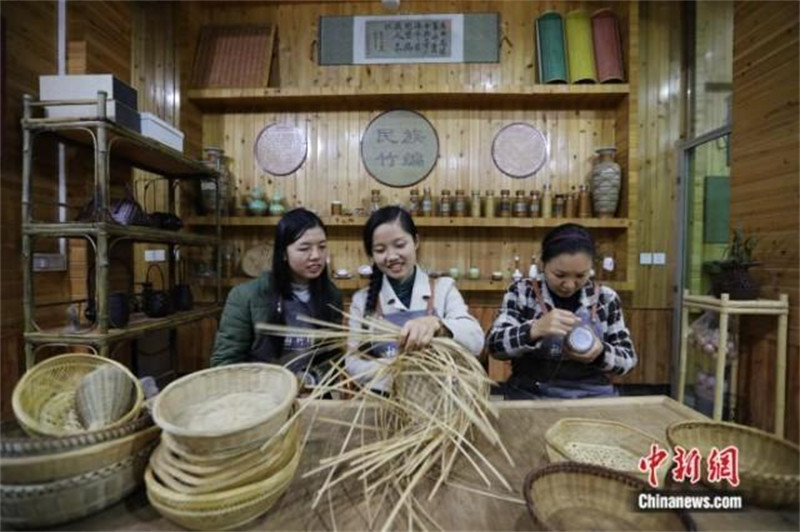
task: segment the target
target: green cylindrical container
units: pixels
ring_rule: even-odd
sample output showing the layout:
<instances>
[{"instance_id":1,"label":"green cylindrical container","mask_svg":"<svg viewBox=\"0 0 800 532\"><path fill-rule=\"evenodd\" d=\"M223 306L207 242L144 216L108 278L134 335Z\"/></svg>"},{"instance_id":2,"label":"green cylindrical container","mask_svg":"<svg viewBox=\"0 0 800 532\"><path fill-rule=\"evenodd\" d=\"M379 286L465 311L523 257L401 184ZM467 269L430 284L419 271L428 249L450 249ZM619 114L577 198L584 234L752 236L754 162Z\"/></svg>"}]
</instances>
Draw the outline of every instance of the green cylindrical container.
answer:
<instances>
[{"instance_id":1,"label":"green cylindrical container","mask_svg":"<svg viewBox=\"0 0 800 532\"><path fill-rule=\"evenodd\" d=\"M540 83L567 83L567 65L563 19L559 13L551 11L543 14L536 20L536 46Z\"/></svg>"},{"instance_id":2,"label":"green cylindrical container","mask_svg":"<svg viewBox=\"0 0 800 532\"><path fill-rule=\"evenodd\" d=\"M567 51L569 70L569 83L596 83L596 75L591 23L588 13L583 10L577 10L567 13L565 22L566 32Z\"/></svg>"}]
</instances>

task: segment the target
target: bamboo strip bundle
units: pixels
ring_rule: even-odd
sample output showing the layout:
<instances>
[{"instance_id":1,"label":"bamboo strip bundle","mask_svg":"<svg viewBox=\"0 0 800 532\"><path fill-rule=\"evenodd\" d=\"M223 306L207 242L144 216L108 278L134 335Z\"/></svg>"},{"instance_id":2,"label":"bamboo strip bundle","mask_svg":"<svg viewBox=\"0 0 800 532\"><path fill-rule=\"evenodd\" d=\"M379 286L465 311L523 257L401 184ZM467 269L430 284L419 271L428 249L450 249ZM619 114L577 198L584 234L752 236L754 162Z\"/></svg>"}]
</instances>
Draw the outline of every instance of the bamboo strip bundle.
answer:
<instances>
[{"instance_id":1,"label":"bamboo strip bundle","mask_svg":"<svg viewBox=\"0 0 800 532\"><path fill-rule=\"evenodd\" d=\"M461 458L475 471L487 488L492 489L498 484L511 493L511 485L473 443L475 433L482 435L489 443L498 448L513 466L512 460L492 423L495 413L489 403L490 381L475 356L451 338L436 337L427 348L402 352L396 358L382 359L377 370L369 375L348 375L339 361L335 363L310 394L311 400L335 393L352 396L358 404L339 452L321 460L317 467L305 473L304 478L325 473L325 477L312 502L313 509L327 496L330 501L331 490L348 479L360 481L372 526L389 500L390 506L381 530L393 529L400 515L404 514L409 527L425 530L441 528L426 511L418 497L425 496L431 501L443 485L447 484L455 463ZM304 317L300 319L318 327L313 329L259 323L257 330L274 335L304 335L317 340L315 350L301 356L337 349L347 350L348 343L358 343L360 347L347 354L369 357L368 348L375 343L396 341L401 328L387 322L370 318L349 318L364 326L356 329ZM385 395L372 391L369 384L385 381L392 381L391 393ZM421 493L421 481L426 478L434 481L428 493ZM295 412L296 417L313 402L308 400ZM353 390L355 383L367 379L366 384ZM377 501L377 510L372 508L372 501Z\"/></svg>"}]
</instances>

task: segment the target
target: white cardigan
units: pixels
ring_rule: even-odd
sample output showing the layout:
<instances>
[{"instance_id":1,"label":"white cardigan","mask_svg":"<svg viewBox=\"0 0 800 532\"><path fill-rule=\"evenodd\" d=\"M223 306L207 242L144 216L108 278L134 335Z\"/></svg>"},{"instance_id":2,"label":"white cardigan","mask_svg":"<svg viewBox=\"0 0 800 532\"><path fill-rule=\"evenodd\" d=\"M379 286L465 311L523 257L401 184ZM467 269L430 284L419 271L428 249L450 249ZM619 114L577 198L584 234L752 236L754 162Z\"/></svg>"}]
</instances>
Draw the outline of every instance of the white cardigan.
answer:
<instances>
[{"instance_id":1,"label":"white cardigan","mask_svg":"<svg viewBox=\"0 0 800 532\"><path fill-rule=\"evenodd\" d=\"M484 345L484 333L477 319L470 315L466 305L452 278L444 277L436 280L434 287L433 306L436 314L452 334L453 338L476 356L480 355ZM417 266L410 304L407 308L398 298L384 274L379 299L384 315L402 312L426 310L431 296L430 280L427 274ZM368 374L376 370L381 363L380 359L365 359L355 355L346 355L345 360L346 369L350 375L366 375L358 380L363 383L369 380ZM365 287L354 294L350 308L350 314L356 318L364 317L368 287ZM390 382L378 382L369 385L373 388L385 391L389 389ZM360 329L361 324L351 319L350 329ZM354 340L349 343L349 349L355 349L359 343Z\"/></svg>"}]
</instances>

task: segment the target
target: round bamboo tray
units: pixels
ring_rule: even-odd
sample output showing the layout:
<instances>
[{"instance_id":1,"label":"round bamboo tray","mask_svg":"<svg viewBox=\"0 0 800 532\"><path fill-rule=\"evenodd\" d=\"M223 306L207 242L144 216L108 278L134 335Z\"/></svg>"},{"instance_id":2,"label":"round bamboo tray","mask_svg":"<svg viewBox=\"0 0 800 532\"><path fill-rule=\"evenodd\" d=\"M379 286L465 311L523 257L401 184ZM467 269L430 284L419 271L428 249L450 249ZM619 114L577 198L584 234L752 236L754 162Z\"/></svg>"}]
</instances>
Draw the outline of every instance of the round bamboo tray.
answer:
<instances>
[{"instance_id":1,"label":"round bamboo tray","mask_svg":"<svg viewBox=\"0 0 800 532\"><path fill-rule=\"evenodd\" d=\"M685 421L672 424L667 429L667 437L671 446L679 445L686 449L697 448L704 460L701 460L701 480L715 490L740 492L746 501L758 506L777 507L797 504L800 497L800 446L766 432L750 427L728 422L702 421ZM740 485L734 488L725 480L715 483L707 480L706 460L713 446L720 450L731 445L738 448Z\"/></svg>"},{"instance_id":2,"label":"round bamboo tray","mask_svg":"<svg viewBox=\"0 0 800 532\"><path fill-rule=\"evenodd\" d=\"M545 530L606 530L610 531L625 530L658 531L695 530L695 525L688 513L681 511L643 512L637 511L635 497L648 489L647 484L636 478L604 467L570 462L563 462L542 467L529 473L524 484L524 494L529 512L538 526Z\"/></svg>"},{"instance_id":3,"label":"round bamboo tray","mask_svg":"<svg viewBox=\"0 0 800 532\"><path fill-rule=\"evenodd\" d=\"M12 399L12 405L14 413L21 426L32 435L61 436L87 432L79 419L76 403L76 393L83 379L94 370L110 365L121 371L133 385L133 399L126 412L115 420L102 427L104 429L119 427L136 418L141 410L144 400L143 390L137 378L123 365L111 359L85 354L64 354L44 360L26 372L14 388ZM107 390L103 393L109 397L114 397L114 390Z\"/></svg>"},{"instance_id":4,"label":"round bamboo tray","mask_svg":"<svg viewBox=\"0 0 800 532\"><path fill-rule=\"evenodd\" d=\"M160 445L152 455L150 464L155 473L165 486L181 494L194 495L217 493L264 479L281 470L296 453L299 442L299 429L297 423L293 423L292 429L284 436L277 438L273 444L263 451L257 449L246 459L231 463L229 467L207 470L184 461L171 453L164 445Z\"/></svg>"},{"instance_id":5,"label":"round bamboo tray","mask_svg":"<svg viewBox=\"0 0 800 532\"><path fill-rule=\"evenodd\" d=\"M50 526L80 518L99 511L119 501L137 488L142 483L142 474L146 466L149 456L155 445L151 443L136 454L107 467L84 474L48 483L21 485L0 485L0 516L5 525L17 528L38 528Z\"/></svg>"},{"instance_id":6,"label":"round bamboo tray","mask_svg":"<svg viewBox=\"0 0 800 532\"><path fill-rule=\"evenodd\" d=\"M646 480L649 473L642 473L638 468L639 459L649 453L651 444L656 443L669 451L667 444L640 430L625 424L611 421L580 418L563 418L552 425L545 433L546 451L551 462L571 461L602 466ZM665 460L659 468L658 475L662 486L669 469L670 460Z\"/></svg>"},{"instance_id":7,"label":"round bamboo tray","mask_svg":"<svg viewBox=\"0 0 800 532\"><path fill-rule=\"evenodd\" d=\"M155 398L153 412L154 421L172 437L173 442L184 451L194 454L212 454L233 450L270 437L278 431L287 419L298 391L298 382L294 374L285 368L271 364L247 363L213 368L193 373L171 383ZM187 405L195 406L221 400L227 396L240 393L256 393L269 395L275 407L260 410L245 422L233 427L217 426L212 429L197 429L186 426Z\"/></svg>"},{"instance_id":8,"label":"round bamboo tray","mask_svg":"<svg viewBox=\"0 0 800 532\"><path fill-rule=\"evenodd\" d=\"M0 477L4 484L23 484L42 483L76 476L107 467L134 455L156 440L161 430L156 425L150 427L122 438L58 453L20 457L4 457L0 462Z\"/></svg>"},{"instance_id":9,"label":"round bamboo tray","mask_svg":"<svg viewBox=\"0 0 800 532\"><path fill-rule=\"evenodd\" d=\"M14 457L22 457L37 456L64 452L83 447L94 445L111 440L124 437L137 432L152 425L153 421L149 413L145 411L141 416L118 427L62 437L14 437L8 438L4 436L0 442L0 456L4 459Z\"/></svg>"},{"instance_id":10,"label":"round bamboo tray","mask_svg":"<svg viewBox=\"0 0 800 532\"><path fill-rule=\"evenodd\" d=\"M287 489L293 478L300 461L301 452L296 448L294 454L285 466L266 479L247 485L221 492L211 494L188 496L169 490L162 485L153 473L152 468L148 468L145 473L148 500L165 518L183 527L194 530L225 530L238 527L249 522L267 512Z\"/></svg>"}]
</instances>

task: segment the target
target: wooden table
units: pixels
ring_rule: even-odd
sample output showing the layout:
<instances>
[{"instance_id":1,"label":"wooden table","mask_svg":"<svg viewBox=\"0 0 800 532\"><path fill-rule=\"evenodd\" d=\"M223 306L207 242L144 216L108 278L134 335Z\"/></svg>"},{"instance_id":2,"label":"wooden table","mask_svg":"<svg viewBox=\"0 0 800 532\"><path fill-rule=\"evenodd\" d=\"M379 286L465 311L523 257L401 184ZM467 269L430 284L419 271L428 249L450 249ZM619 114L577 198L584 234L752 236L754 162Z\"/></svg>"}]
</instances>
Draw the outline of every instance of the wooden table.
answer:
<instances>
[{"instance_id":1,"label":"wooden table","mask_svg":"<svg viewBox=\"0 0 800 532\"><path fill-rule=\"evenodd\" d=\"M675 421L707 418L667 397L660 396L573 400L511 401L497 402L499 431L516 464L512 467L495 451L482 446L482 450L513 486L515 492L509 495L519 499L517 503L491 498L453 487L444 488L428 507L437 522L447 530L532 530L534 525L522 500L521 491L524 478L531 469L549 463L545 453L544 432L556 421L564 417L588 417L626 422L665 441L665 428ZM305 480L300 478L302 473L311 469L321 457L330 455L340 444L345 429L341 426L318 421L314 426L298 473L288 491L270 512L250 524L247 530L276 530L299 531L324 530L366 530L367 524L365 508L360 503L357 485L345 485L332 498L336 521L334 528L327 503L321 503L315 511L310 510L310 501L323 480L322 474ZM183 530L164 519L149 505L143 490L97 515L61 526L58 530L120 530L124 531ZM779 512L750 508L741 512L692 514L700 530L799 530L797 510ZM337 401L322 401L319 406L319 416L344 419L353 416L355 404ZM314 408L305 411L310 419ZM404 528L405 523L399 523L396 528ZM465 467L458 474L463 477Z\"/></svg>"}]
</instances>

